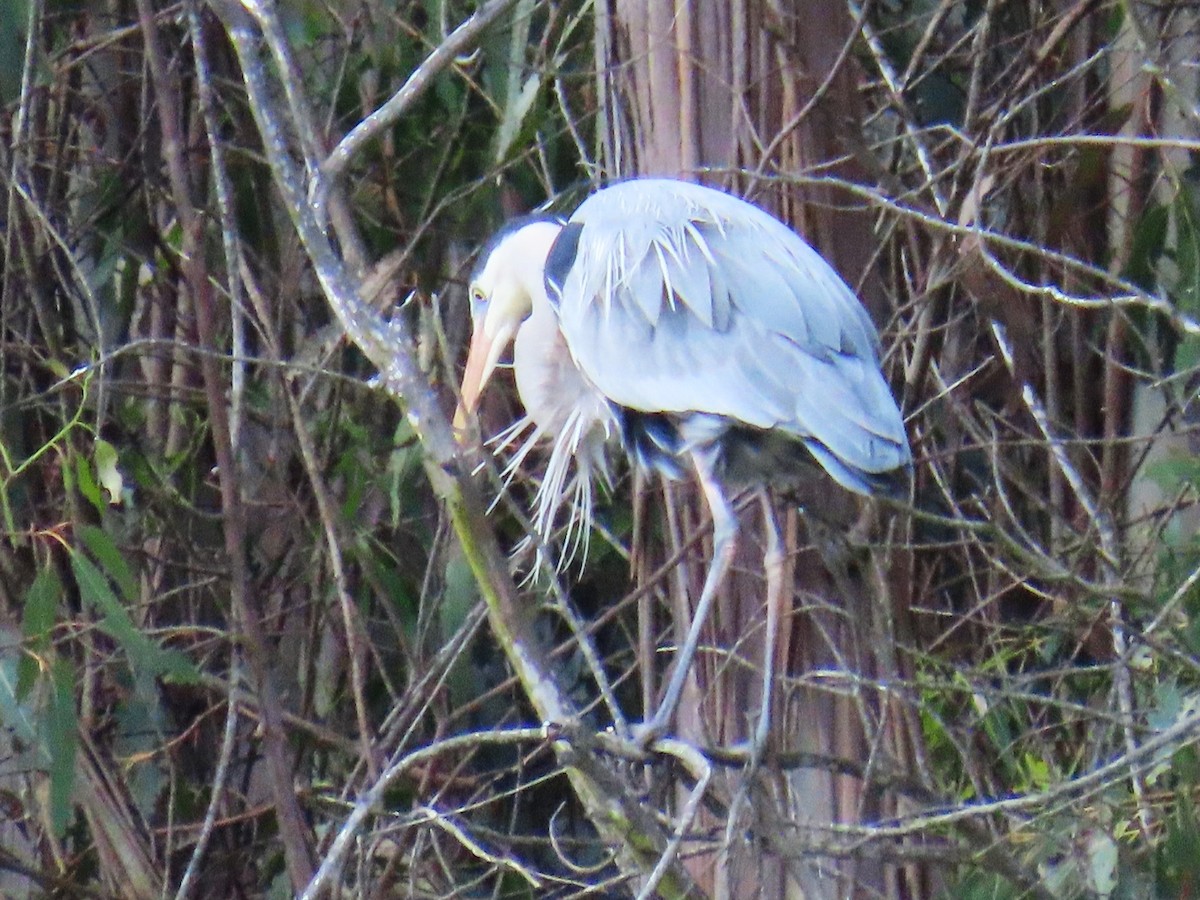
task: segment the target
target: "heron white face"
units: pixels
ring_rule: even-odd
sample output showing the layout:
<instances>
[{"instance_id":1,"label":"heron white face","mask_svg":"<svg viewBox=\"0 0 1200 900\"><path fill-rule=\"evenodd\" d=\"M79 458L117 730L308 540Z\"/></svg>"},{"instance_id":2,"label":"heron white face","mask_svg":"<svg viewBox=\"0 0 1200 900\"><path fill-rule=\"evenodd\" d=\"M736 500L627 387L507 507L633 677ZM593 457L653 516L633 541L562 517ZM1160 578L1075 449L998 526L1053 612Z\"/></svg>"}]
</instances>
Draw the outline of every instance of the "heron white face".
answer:
<instances>
[{"instance_id":1,"label":"heron white face","mask_svg":"<svg viewBox=\"0 0 1200 900\"><path fill-rule=\"evenodd\" d=\"M501 356L513 341L521 325L529 316L536 301L545 302L544 267L550 248L562 227L558 222L540 219L526 222L500 234L494 245L477 269L470 287L473 335L461 387L461 403L455 417L455 429L462 430L466 415L474 411L480 395L495 369Z\"/></svg>"}]
</instances>

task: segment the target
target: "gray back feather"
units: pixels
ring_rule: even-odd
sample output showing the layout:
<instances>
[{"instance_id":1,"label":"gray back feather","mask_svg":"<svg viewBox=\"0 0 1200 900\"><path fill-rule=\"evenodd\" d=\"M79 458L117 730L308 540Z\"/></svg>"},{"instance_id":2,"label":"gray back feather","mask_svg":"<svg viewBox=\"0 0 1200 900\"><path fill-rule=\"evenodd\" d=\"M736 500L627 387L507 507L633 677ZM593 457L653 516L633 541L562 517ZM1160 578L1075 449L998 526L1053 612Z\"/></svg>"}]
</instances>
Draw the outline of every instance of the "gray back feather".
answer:
<instances>
[{"instance_id":1,"label":"gray back feather","mask_svg":"<svg viewBox=\"0 0 1200 900\"><path fill-rule=\"evenodd\" d=\"M551 299L558 308L562 331L576 362L596 387L617 404L642 412L708 412L754 428L777 429L820 445L817 456L836 478L839 463L867 473L885 472L908 464L910 457L900 412L880 371L878 336L862 305L833 269L795 233L756 206L715 190L679 181L646 179L621 183L590 196L568 221L574 253L552 252L547 271Z\"/></svg>"}]
</instances>

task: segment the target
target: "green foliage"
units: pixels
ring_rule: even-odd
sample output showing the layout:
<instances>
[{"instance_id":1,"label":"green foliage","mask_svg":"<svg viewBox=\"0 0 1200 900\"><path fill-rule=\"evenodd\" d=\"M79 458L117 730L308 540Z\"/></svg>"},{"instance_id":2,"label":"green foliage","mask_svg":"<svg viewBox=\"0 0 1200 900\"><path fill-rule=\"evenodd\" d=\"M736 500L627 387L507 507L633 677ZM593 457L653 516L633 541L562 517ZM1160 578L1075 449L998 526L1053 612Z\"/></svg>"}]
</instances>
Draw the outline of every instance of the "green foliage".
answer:
<instances>
[{"instance_id":1,"label":"green foliage","mask_svg":"<svg viewBox=\"0 0 1200 900\"><path fill-rule=\"evenodd\" d=\"M1123 276L1145 290L1154 290L1157 280L1158 267L1164 253L1170 222L1170 207L1164 204L1149 202L1134 232L1133 243Z\"/></svg>"},{"instance_id":2,"label":"green foliage","mask_svg":"<svg viewBox=\"0 0 1200 900\"><path fill-rule=\"evenodd\" d=\"M1024 895L1022 891L998 874L980 871L976 871L968 874L946 889L942 896L946 900L1017 900Z\"/></svg>"},{"instance_id":3,"label":"green foliage","mask_svg":"<svg viewBox=\"0 0 1200 900\"><path fill-rule=\"evenodd\" d=\"M1194 320L1200 318L1200 198L1197 194L1198 185L1195 179L1188 178L1182 182L1172 207L1175 230L1175 243L1172 255L1177 275L1169 290L1172 299L1179 310ZM1180 339L1175 352L1172 371L1190 370L1200 366L1200 336L1185 333Z\"/></svg>"},{"instance_id":4,"label":"green foliage","mask_svg":"<svg viewBox=\"0 0 1200 900\"><path fill-rule=\"evenodd\" d=\"M196 681L200 675L182 652L162 647L135 625L127 607L136 604L137 590L131 572L111 538L101 530L90 526L83 526L78 530L83 543L92 556L103 566L103 572L81 548L71 548L70 562L81 597L86 604L94 607L102 615L102 626L121 646L127 655L130 668L135 675L159 676L183 683ZM111 588L114 581L119 590L122 599Z\"/></svg>"},{"instance_id":5,"label":"green foliage","mask_svg":"<svg viewBox=\"0 0 1200 900\"><path fill-rule=\"evenodd\" d=\"M282 698L294 783L362 787L360 723L379 741L373 766L465 721L500 722L517 705L513 686L494 692L485 713L460 713L507 676L462 643L450 654L444 647L479 602L429 492L420 445L391 402L363 386L364 364L355 352L329 355L329 309L301 256L246 104L243 80L211 10L200 11L211 43L203 52L186 15L157 17L145 33L130 10L55 9L34 37L33 84L20 88L28 5L0 4L0 79L7 149L0 409L0 597L17 596L22 651L1 657L0 717L22 745L46 803L7 779L0 788L22 806L28 831L55 836L55 855L24 860L34 869L73 859L81 884L142 884L125 866L142 859L179 877L211 801L222 819L204 852L201 880L206 896L293 895L264 792L269 784L246 619L233 605L235 571L247 573L239 588L262 623L268 678ZM466 250L502 218L510 184L531 204L578 175L573 144L548 85L552 74L591 60L589 21L580 11L527 2L473 57L457 60L405 116L358 158L344 184L370 260L405 251L380 305L389 306L420 289L403 314L429 322L438 308L450 318L446 346L432 328L426 360L435 382L448 377L462 332L452 287L440 305L427 296L459 278ZM477 4L460 0L340 7L290 0L277 8L322 130L339 135L376 108ZM232 423L242 548L231 548L229 499L223 490L214 400ZM163 115L180 124L186 187L183 198L169 176ZM146 45L170 48L169 85L151 85ZM425 802L422 777L395 786L394 797ZM224 782L214 784L231 708L234 713ZM179 202L193 203L201 232L194 249ZM199 63L215 96L212 110L201 110ZM106 790L76 791L76 777L101 777ZM89 767L76 770L76 737L86 736ZM230 188L230 210L221 209L217 175ZM211 297L187 281L194 262ZM200 346L206 310L216 344Z\"/></svg>"},{"instance_id":6,"label":"green foliage","mask_svg":"<svg viewBox=\"0 0 1200 900\"><path fill-rule=\"evenodd\" d=\"M1172 814L1166 823L1167 831L1166 838L1156 851L1157 881L1159 896L1180 898L1194 896L1200 888L1200 857L1195 850L1200 844L1200 820L1197 816L1195 800L1195 789L1200 787L1200 783L1193 779L1188 786L1193 790L1180 793Z\"/></svg>"},{"instance_id":7,"label":"green foliage","mask_svg":"<svg viewBox=\"0 0 1200 900\"><path fill-rule=\"evenodd\" d=\"M62 600L62 586L52 569L42 569L35 578L26 595L20 657L7 652L0 653L0 722L27 757L25 764L45 772L48 779L47 803L50 829L61 838L72 821L78 720L75 704L75 669L70 661L54 652L50 639L57 609Z\"/></svg>"},{"instance_id":8,"label":"green foliage","mask_svg":"<svg viewBox=\"0 0 1200 900\"><path fill-rule=\"evenodd\" d=\"M51 667L48 689L48 701L45 705L42 731L44 739L41 743L43 753L49 757L49 773L50 779L49 802L51 827L57 835L62 836L71 822L74 781L76 777L76 756L78 720L75 705L75 670L69 661L61 657L54 660Z\"/></svg>"},{"instance_id":9,"label":"green foliage","mask_svg":"<svg viewBox=\"0 0 1200 900\"><path fill-rule=\"evenodd\" d=\"M7 106L18 98L22 77L22 65L25 59L24 44L29 17L30 3L26 0L0 0L0 104Z\"/></svg>"},{"instance_id":10,"label":"green foliage","mask_svg":"<svg viewBox=\"0 0 1200 900\"><path fill-rule=\"evenodd\" d=\"M23 615L22 640L24 651L19 659L16 698L23 701L33 687L42 665L49 656L51 631L57 620L58 607L62 600L62 586L55 571L51 568L45 568L37 573L26 595Z\"/></svg>"}]
</instances>

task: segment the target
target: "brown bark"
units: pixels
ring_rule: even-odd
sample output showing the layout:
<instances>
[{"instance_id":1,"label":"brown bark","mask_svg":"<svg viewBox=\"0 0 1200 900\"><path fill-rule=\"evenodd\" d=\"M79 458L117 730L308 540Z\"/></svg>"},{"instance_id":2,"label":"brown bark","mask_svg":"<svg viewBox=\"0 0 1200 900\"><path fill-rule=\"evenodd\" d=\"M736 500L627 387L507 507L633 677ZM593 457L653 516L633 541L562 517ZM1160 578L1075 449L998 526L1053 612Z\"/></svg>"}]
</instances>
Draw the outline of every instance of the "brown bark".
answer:
<instances>
[{"instance_id":1,"label":"brown bark","mask_svg":"<svg viewBox=\"0 0 1200 900\"><path fill-rule=\"evenodd\" d=\"M856 74L846 49L854 28L843 6L832 5L819 16L804 16L802 4L742 2L661 4L642 0L613 0L597 17L608 156L603 161L610 177L655 174L698 180L741 193L793 224L859 290L880 323L888 317L871 267L874 245L869 217L837 204L847 202L834 188L805 180L830 174L853 182L862 176L838 147L842 134L860 129ZM789 517L786 531L789 584L793 585L774 668L783 681L772 717L772 749L831 755L865 763L875 746L892 755L903 742L901 716L882 726L882 709L868 693L822 688L815 671L872 677L894 674L890 631L893 615L876 615L889 602L886 578L867 579L871 565L853 566L836 532L869 513L828 482L819 482L807 500L838 524L826 539L802 517ZM740 836L770 830L794 836L835 824L868 820L883 812L857 779L818 769L771 773L769 763L756 781L739 823L700 822L731 837L719 851L693 858L693 873L714 897L838 897L887 894L895 878L879 866L783 853L762 840ZM706 642L737 654L741 666L701 653L677 720L681 737L706 743L733 744L750 738L759 708L763 621L762 545L756 505L750 504L743 516L736 571L713 617ZM683 635L708 562L707 555L692 555L683 577L673 580L674 634ZM688 496L680 521L702 529L706 518L698 496L677 490L664 495L664 505ZM731 798L748 787L737 771L723 785Z\"/></svg>"}]
</instances>

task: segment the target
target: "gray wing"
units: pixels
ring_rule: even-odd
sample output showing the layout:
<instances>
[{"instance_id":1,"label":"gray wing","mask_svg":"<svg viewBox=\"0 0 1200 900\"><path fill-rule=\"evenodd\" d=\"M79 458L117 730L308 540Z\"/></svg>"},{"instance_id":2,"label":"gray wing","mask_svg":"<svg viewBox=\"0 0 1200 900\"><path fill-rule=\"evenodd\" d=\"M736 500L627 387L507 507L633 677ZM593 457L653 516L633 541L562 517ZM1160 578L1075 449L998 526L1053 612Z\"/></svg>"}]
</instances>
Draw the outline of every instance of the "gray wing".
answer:
<instances>
[{"instance_id":1,"label":"gray wing","mask_svg":"<svg viewBox=\"0 0 1200 900\"><path fill-rule=\"evenodd\" d=\"M724 193L684 182L646 179L624 182L594 194L579 207L564 231L564 247L552 252L546 272L564 336L578 365L601 392L618 404L642 411L711 413L761 429L781 429L803 440L814 440L837 459L862 472L883 473L907 464L910 457L901 415L879 369L878 337L862 305L831 267L790 229L758 208Z\"/></svg>"}]
</instances>

